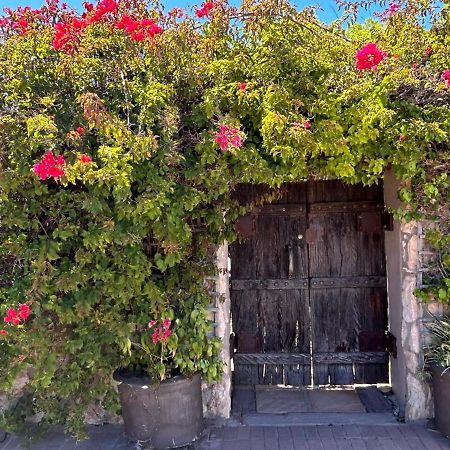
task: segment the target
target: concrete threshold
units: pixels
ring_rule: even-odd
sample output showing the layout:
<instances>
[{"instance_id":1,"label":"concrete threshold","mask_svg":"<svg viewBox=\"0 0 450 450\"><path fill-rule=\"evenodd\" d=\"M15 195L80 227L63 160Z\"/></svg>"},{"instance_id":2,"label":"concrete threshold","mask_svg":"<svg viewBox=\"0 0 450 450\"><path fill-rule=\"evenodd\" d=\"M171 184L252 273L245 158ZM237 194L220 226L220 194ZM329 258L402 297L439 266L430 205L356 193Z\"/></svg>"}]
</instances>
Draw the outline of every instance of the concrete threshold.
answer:
<instances>
[{"instance_id":1,"label":"concrete threshold","mask_svg":"<svg viewBox=\"0 0 450 450\"><path fill-rule=\"evenodd\" d=\"M391 413L298 413L276 414L249 413L251 414L245 414L240 417L235 417L229 422L229 426L237 425L260 426L307 426L330 425L358 425L381 426L398 425L399 423Z\"/></svg>"}]
</instances>

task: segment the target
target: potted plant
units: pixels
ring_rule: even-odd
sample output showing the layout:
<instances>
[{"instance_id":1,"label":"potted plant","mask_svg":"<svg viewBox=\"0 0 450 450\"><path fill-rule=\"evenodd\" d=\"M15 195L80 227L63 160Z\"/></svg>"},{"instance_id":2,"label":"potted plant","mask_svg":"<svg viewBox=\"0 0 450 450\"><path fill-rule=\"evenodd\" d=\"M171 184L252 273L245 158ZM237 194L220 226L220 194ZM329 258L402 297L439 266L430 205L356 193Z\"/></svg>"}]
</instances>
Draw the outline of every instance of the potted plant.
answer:
<instances>
[{"instance_id":1,"label":"potted plant","mask_svg":"<svg viewBox=\"0 0 450 450\"><path fill-rule=\"evenodd\" d=\"M450 404L450 317L444 317L435 320L428 326L434 342L427 348L426 358L428 369L431 374L432 378L434 398L435 422L436 428L446 436L450 436L450 415L447 410Z\"/></svg>"},{"instance_id":2,"label":"potted plant","mask_svg":"<svg viewBox=\"0 0 450 450\"><path fill-rule=\"evenodd\" d=\"M122 366L115 372L114 377L118 384L122 414L124 421L126 435L130 441L160 449L177 447L189 444L201 434L203 423L203 409L201 383L202 374L209 379L216 378L221 373L222 363L217 357L220 344L218 339L207 337L210 325L202 300L207 301L207 294L199 283L197 296L180 300L181 291L178 292L178 301L168 305L160 296L160 305L165 303L165 312L136 328L123 350Z\"/></svg>"}]
</instances>

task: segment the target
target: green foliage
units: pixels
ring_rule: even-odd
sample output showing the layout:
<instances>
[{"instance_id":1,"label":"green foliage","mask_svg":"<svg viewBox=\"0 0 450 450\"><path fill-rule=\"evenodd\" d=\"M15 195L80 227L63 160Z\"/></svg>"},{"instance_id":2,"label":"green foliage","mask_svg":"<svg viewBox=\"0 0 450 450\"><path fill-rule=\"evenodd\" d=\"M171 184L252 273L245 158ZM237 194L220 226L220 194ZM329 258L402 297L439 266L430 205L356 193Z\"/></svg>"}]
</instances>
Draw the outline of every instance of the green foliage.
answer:
<instances>
[{"instance_id":1,"label":"green foliage","mask_svg":"<svg viewBox=\"0 0 450 450\"><path fill-rule=\"evenodd\" d=\"M24 325L8 328L9 336L0 336L0 377L2 389L8 389L18 372L32 366L34 373L17 408L3 418L9 429L23 425L23 416L45 412L42 424L63 423L71 432L80 433L86 408L94 401L114 408L112 372L120 367L143 368L159 380L178 370L186 375L199 370L209 380L221 375L220 341L206 337L212 327L205 310L210 300L203 280L214 273L214 250L222 241L235 239L232 222L246 210L232 199L233 188L240 182L264 183L276 188L283 183L314 178L337 178L349 183L376 184L389 166L405 182L399 195L409 205L405 218L430 216L448 219L448 179L441 165L449 159L450 100L441 73L450 66L447 14L440 16L435 27L427 29L417 23L415 11L403 11L382 24L373 21L348 28L340 24L323 25L309 9L298 13L288 2L246 2L239 11L219 6L201 27L190 17L177 21L164 17L165 31L152 40L138 43L106 21L86 28L74 53L63 53L52 48L53 31L49 25L34 26L26 33L10 32L0 43L0 299L0 314L20 303L29 303L32 313ZM390 54L375 71L358 72L355 67L355 52L371 40ZM32 169L47 151L65 155L65 177L40 181ZM245 133L245 145L222 153L214 139L220 124L233 126ZM148 321L172 318L172 334L165 343L153 344ZM442 233L436 241L443 249L443 260L448 267L448 241ZM448 280L431 294L448 302ZM154 14L141 5L132 13L140 17ZM92 156L92 164L80 162L80 154ZM432 47L432 55L424 57L425 48Z\"/></svg>"},{"instance_id":2,"label":"green foliage","mask_svg":"<svg viewBox=\"0 0 450 450\"><path fill-rule=\"evenodd\" d=\"M428 363L433 363L447 370L450 368L450 318L443 318L437 319L428 326L429 330L430 330L433 341L427 349L426 358Z\"/></svg>"}]
</instances>

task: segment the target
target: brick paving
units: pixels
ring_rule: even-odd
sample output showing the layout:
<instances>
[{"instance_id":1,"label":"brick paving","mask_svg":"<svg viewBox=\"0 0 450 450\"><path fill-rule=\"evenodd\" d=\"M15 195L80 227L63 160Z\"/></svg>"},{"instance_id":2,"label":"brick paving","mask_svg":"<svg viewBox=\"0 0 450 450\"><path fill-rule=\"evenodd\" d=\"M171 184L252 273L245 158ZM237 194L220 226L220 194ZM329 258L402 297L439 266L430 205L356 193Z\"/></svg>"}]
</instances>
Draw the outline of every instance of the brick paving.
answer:
<instances>
[{"instance_id":1,"label":"brick paving","mask_svg":"<svg viewBox=\"0 0 450 450\"><path fill-rule=\"evenodd\" d=\"M402 424L398 423L390 425L361 425L277 426L247 426L234 424L221 427L215 427L208 429L202 439L195 444L184 448L191 450L439 450L450 449L450 440L438 433L428 430L424 423L410 424ZM60 432L51 432L42 440L31 445L30 450L130 450L134 448L124 438L122 425L105 425L98 427L89 427L90 439L77 443ZM0 450L25 450L26 448L17 436L9 436L4 442L0 443Z\"/></svg>"}]
</instances>

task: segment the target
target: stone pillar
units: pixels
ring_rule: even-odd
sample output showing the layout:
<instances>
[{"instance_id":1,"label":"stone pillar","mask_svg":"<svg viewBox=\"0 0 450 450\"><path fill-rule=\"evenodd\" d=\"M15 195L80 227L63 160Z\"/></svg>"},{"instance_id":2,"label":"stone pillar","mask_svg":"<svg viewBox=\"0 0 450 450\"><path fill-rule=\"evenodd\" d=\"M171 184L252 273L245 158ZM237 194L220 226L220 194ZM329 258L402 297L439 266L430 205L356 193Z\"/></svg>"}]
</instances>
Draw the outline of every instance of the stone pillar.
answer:
<instances>
[{"instance_id":1,"label":"stone pillar","mask_svg":"<svg viewBox=\"0 0 450 450\"><path fill-rule=\"evenodd\" d=\"M424 357L423 346L425 331L423 323L425 309L423 304L413 295L417 285L417 277L419 268L418 261L418 232L416 222L401 225L402 251L402 299L403 313L401 342L404 355L406 370L406 386L405 419L409 420L422 419L432 416L432 397L429 383L425 380L421 372L424 366Z\"/></svg>"},{"instance_id":2,"label":"stone pillar","mask_svg":"<svg viewBox=\"0 0 450 450\"><path fill-rule=\"evenodd\" d=\"M229 418L231 410L231 372L230 349L230 302L229 281L228 258L228 245L225 241L219 248L217 252L217 260L218 276L214 278L215 284L216 301L213 308L214 314L215 336L220 337L222 341L221 357L225 364L222 379L208 385L204 384L203 395L204 411L205 417L212 418Z\"/></svg>"},{"instance_id":3,"label":"stone pillar","mask_svg":"<svg viewBox=\"0 0 450 450\"><path fill-rule=\"evenodd\" d=\"M419 239L417 226L416 222L404 223L395 220L393 230L385 232L386 250L386 263L388 282L389 320L389 328L397 339L397 359L391 358L391 382L393 391L396 396L406 420L422 419L432 416L432 401L429 383L424 378L421 374L423 367L423 338L425 333L423 319L426 313L426 308L414 295L417 284L419 271L418 244ZM397 195L400 184L391 170L385 174L384 185L385 203L387 207L398 208L402 206Z\"/></svg>"}]
</instances>

